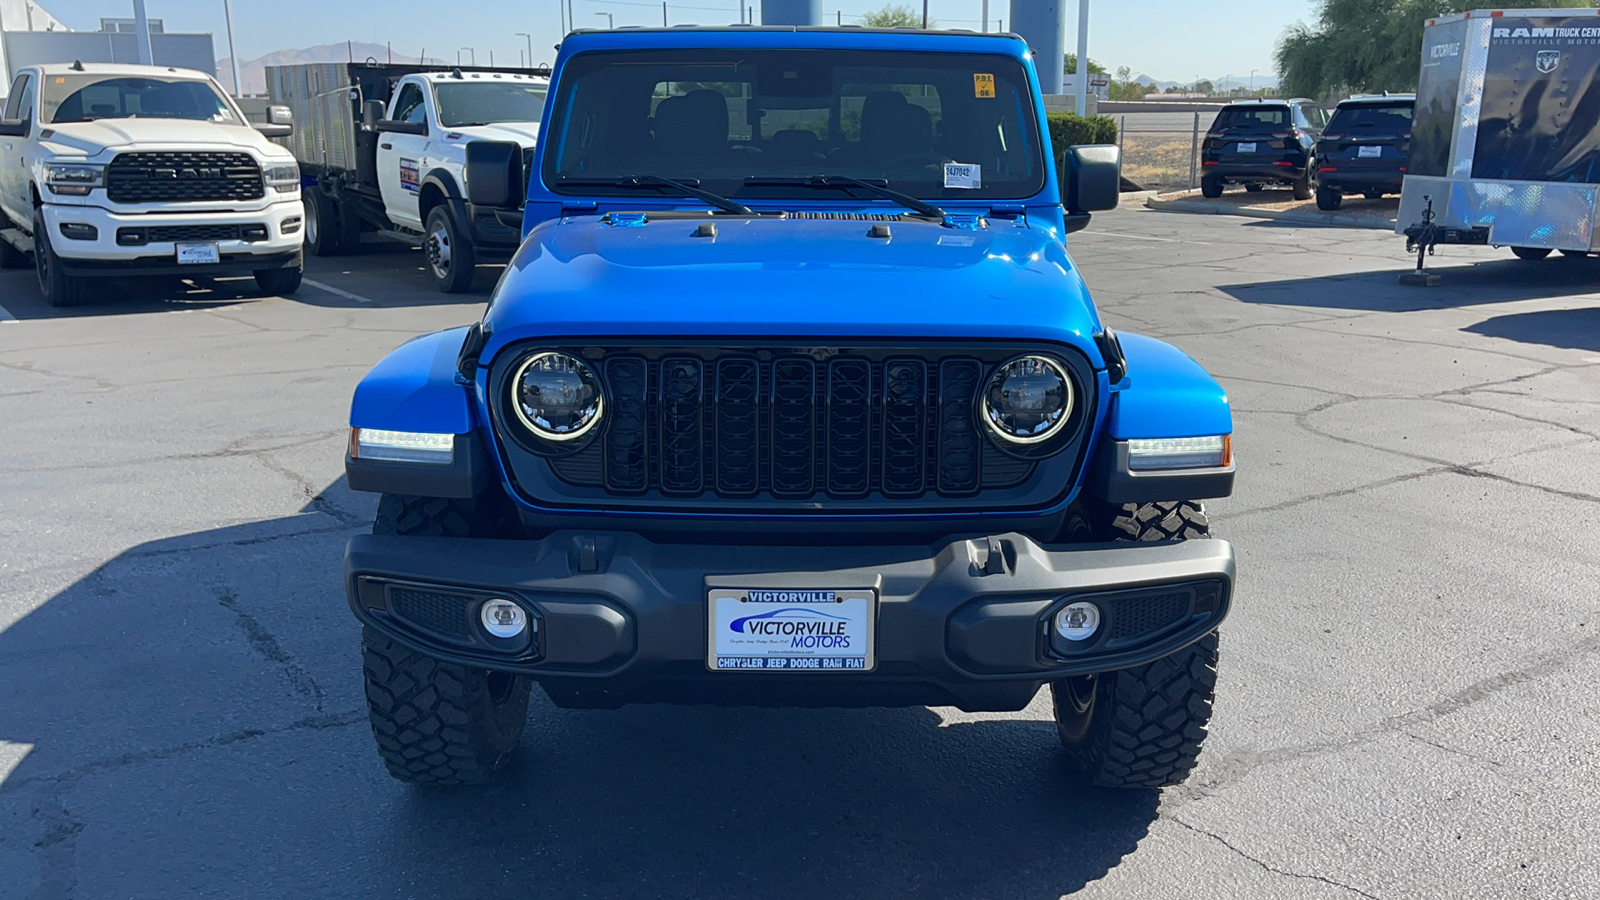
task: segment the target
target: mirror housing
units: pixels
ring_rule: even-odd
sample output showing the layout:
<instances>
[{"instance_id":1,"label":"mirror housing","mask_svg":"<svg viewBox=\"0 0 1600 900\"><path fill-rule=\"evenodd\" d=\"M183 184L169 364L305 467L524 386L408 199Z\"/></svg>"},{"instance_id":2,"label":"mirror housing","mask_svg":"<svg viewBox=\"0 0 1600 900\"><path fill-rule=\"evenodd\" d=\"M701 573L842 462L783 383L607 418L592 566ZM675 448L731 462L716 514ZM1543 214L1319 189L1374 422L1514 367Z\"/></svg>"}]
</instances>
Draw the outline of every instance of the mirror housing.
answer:
<instances>
[{"instance_id":1,"label":"mirror housing","mask_svg":"<svg viewBox=\"0 0 1600 900\"><path fill-rule=\"evenodd\" d=\"M25 137L29 135L31 128L31 120L0 120L0 136L17 137Z\"/></svg>"},{"instance_id":2,"label":"mirror housing","mask_svg":"<svg viewBox=\"0 0 1600 900\"><path fill-rule=\"evenodd\" d=\"M1068 148L1062 160L1061 184L1064 206L1068 215L1068 231L1080 230L1088 224L1089 213L1116 209L1120 202L1120 149L1114 145L1076 145Z\"/></svg>"},{"instance_id":3,"label":"mirror housing","mask_svg":"<svg viewBox=\"0 0 1600 900\"><path fill-rule=\"evenodd\" d=\"M293 134L294 130L292 110L288 106L280 105L272 105L267 107L267 119L265 123L257 124L256 129L267 137L287 137Z\"/></svg>"},{"instance_id":4,"label":"mirror housing","mask_svg":"<svg viewBox=\"0 0 1600 900\"><path fill-rule=\"evenodd\" d=\"M362 126L365 131L376 131L378 122L383 119L385 108L383 102L379 100L368 100L362 106Z\"/></svg>"},{"instance_id":5,"label":"mirror housing","mask_svg":"<svg viewBox=\"0 0 1600 900\"><path fill-rule=\"evenodd\" d=\"M468 202L476 206L499 209L520 209L525 204L526 188L522 147L515 142L474 141L466 144L465 181Z\"/></svg>"},{"instance_id":6,"label":"mirror housing","mask_svg":"<svg viewBox=\"0 0 1600 900\"><path fill-rule=\"evenodd\" d=\"M426 136L430 133L426 123L410 123L396 120L380 119L376 125L376 130L380 133L393 133Z\"/></svg>"}]
</instances>

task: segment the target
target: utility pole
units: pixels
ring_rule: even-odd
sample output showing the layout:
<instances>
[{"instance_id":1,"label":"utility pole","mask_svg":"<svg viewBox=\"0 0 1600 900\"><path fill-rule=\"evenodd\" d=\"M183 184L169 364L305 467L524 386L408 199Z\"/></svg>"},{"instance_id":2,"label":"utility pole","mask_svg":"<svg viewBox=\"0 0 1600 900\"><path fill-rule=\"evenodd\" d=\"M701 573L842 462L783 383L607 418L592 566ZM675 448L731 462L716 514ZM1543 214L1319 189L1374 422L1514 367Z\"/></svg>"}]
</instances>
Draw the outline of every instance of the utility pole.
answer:
<instances>
[{"instance_id":1,"label":"utility pole","mask_svg":"<svg viewBox=\"0 0 1600 900\"><path fill-rule=\"evenodd\" d=\"M663 27L668 27L668 9L667 2L663 1L662 5L663 19Z\"/></svg>"},{"instance_id":2,"label":"utility pole","mask_svg":"<svg viewBox=\"0 0 1600 900\"><path fill-rule=\"evenodd\" d=\"M153 65L153 54L148 21L145 4L145 0L134 0L136 47L140 65Z\"/></svg>"},{"instance_id":3,"label":"utility pole","mask_svg":"<svg viewBox=\"0 0 1600 900\"><path fill-rule=\"evenodd\" d=\"M982 5L982 25L983 33L989 33L989 0L983 0Z\"/></svg>"},{"instance_id":4,"label":"utility pole","mask_svg":"<svg viewBox=\"0 0 1600 900\"><path fill-rule=\"evenodd\" d=\"M235 47L234 34L231 13L231 0L224 0L225 19L233 81L234 95L238 97L243 95L243 90L240 80L239 63Z\"/></svg>"},{"instance_id":5,"label":"utility pole","mask_svg":"<svg viewBox=\"0 0 1600 900\"><path fill-rule=\"evenodd\" d=\"M530 33L515 33L519 36L523 36L527 41L527 51L528 55L527 60L527 67L532 68L533 51L533 47Z\"/></svg>"},{"instance_id":6,"label":"utility pole","mask_svg":"<svg viewBox=\"0 0 1600 900\"><path fill-rule=\"evenodd\" d=\"M927 30L929 17L928 6L928 0L923 0L923 5L922 20L921 27Z\"/></svg>"},{"instance_id":7,"label":"utility pole","mask_svg":"<svg viewBox=\"0 0 1600 900\"><path fill-rule=\"evenodd\" d=\"M1079 15L1077 61L1075 77L1075 109L1079 116L1087 116L1088 70L1088 32L1089 0L1079 0Z\"/></svg>"}]
</instances>

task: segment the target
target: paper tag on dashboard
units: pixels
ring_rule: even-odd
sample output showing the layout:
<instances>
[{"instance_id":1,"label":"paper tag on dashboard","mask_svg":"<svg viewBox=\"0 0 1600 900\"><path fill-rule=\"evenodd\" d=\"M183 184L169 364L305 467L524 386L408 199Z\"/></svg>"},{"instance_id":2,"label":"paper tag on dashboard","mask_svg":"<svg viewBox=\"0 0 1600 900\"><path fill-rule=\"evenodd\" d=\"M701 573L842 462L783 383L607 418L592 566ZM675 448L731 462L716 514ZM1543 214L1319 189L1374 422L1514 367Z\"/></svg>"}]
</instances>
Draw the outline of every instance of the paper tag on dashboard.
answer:
<instances>
[{"instance_id":1,"label":"paper tag on dashboard","mask_svg":"<svg viewBox=\"0 0 1600 900\"><path fill-rule=\"evenodd\" d=\"M974 164L946 163L944 167L944 188L949 189L978 189L982 188L981 166Z\"/></svg>"}]
</instances>

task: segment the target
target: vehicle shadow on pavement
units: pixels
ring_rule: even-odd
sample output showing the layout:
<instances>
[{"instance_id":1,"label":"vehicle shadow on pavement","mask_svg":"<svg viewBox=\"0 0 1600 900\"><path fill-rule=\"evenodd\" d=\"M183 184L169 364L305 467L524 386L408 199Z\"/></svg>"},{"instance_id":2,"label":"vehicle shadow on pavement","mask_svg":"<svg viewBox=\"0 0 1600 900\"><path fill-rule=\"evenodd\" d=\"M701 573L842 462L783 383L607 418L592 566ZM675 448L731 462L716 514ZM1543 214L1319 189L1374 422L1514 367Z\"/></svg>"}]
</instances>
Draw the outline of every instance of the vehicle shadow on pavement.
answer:
<instances>
[{"instance_id":1,"label":"vehicle shadow on pavement","mask_svg":"<svg viewBox=\"0 0 1600 900\"><path fill-rule=\"evenodd\" d=\"M968 717L942 710L813 710L640 706L611 711L562 711L536 690L527 732L504 779L492 787L449 790L413 787L388 779L372 745L361 697L359 632L340 590L343 543L370 518L369 498L349 492L340 480L321 492L297 515L154 540L121 552L61 589L48 568L12 575L1 598L0 664L0 874L0 896L19 896L568 897L798 898L903 896L1056 898L1102 877L1135 850L1157 817L1158 792L1092 790L1069 783L1046 707L1035 705L1026 718Z\"/></svg>"},{"instance_id":2,"label":"vehicle shadow on pavement","mask_svg":"<svg viewBox=\"0 0 1600 900\"><path fill-rule=\"evenodd\" d=\"M1555 347L1600 352L1600 306L1582 309L1544 310L1499 316L1485 320L1463 329L1475 334Z\"/></svg>"},{"instance_id":3,"label":"vehicle shadow on pavement","mask_svg":"<svg viewBox=\"0 0 1600 900\"><path fill-rule=\"evenodd\" d=\"M1298 279L1264 281L1217 286L1219 290L1243 302L1294 307L1398 312L1407 312L1589 294L1600 289L1600 259L1554 258L1536 262L1511 259L1454 265L1430 264L1428 271L1443 278L1439 286L1428 288L1399 285L1398 276L1413 269L1403 262L1378 271Z\"/></svg>"}]
</instances>

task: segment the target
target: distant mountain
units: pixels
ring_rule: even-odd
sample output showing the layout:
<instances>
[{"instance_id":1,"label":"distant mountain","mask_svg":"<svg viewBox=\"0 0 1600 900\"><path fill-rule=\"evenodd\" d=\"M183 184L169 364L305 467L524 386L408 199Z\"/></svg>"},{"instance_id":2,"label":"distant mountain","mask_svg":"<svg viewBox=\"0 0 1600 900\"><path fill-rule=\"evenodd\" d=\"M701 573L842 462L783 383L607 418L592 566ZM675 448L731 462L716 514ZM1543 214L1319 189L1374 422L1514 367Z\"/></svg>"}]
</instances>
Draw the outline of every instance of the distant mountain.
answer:
<instances>
[{"instance_id":1,"label":"distant mountain","mask_svg":"<svg viewBox=\"0 0 1600 900\"><path fill-rule=\"evenodd\" d=\"M280 50L254 59L240 61L240 79L247 93L264 93L266 89L265 67L302 64L362 61L371 58L381 63L416 64L418 59L397 52L392 55L384 45L362 42L317 45L309 48ZM231 59L218 59L218 79L225 88L233 89ZM430 56L430 62L442 64L446 59Z\"/></svg>"},{"instance_id":2,"label":"distant mountain","mask_svg":"<svg viewBox=\"0 0 1600 900\"><path fill-rule=\"evenodd\" d=\"M1210 79L1218 91L1226 92L1238 88L1249 89L1252 83L1249 78L1228 77L1219 79ZM1194 81L1180 82L1157 80L1141 73L1132 80L1145 85L1154 85L1157 90L1164 91L1169 87L1186 88L1193 85ZM1257 75L1254 81L1254 88L1275 88L1277 84L1277 76L1263 73Z\"/></svg>"}]
</instances>

